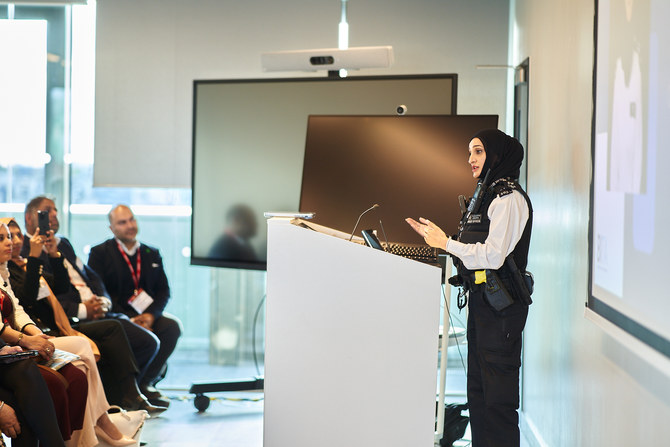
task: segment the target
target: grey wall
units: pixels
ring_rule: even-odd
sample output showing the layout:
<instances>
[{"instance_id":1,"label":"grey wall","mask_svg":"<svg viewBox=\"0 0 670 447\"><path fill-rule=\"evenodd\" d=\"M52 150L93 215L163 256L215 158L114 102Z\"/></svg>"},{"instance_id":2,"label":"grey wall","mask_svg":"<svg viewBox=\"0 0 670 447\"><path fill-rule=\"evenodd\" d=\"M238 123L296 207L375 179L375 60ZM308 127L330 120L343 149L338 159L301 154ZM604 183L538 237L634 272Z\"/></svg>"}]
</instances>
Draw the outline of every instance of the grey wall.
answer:
<instances>
[{"instance_id":1,"label":"grey wall","mask_svg":"<svg viewBox=\"0 0 670 447\"><path fill-rule=\"evenodd\" d=\"M305 77L305 73L263 73L260 61L261 52L336 47L341 4L339 0L234 1L226 0L98 0L97 5L95 185L121 185L190 187L192 104L192 83L194 79L217 79L279 77ZM419 0L368 0L349 2L350 46L393 45L396 63L389 69L352 71L350 75L372 75L454 73L459 75L458 114L499 114L504 124L507 70L477 70L477 64L505 64L507 59L508 2L497 0ZM118 162L129 159L136 161L132 166Z\"/></svg>"},{"instance_id":2,"label":"grey wall","mask_svg":"<svg viewBox=\"0 0 670 447\"><path fill-rule=\"evenodd\" d=\"M643 348L605 330L584 317L588 286L588 234L591 169L591 132L594 2L581 0L556 1L546 0L515 0L511 5L515 34L511 46L513 58L517 62L530 57L530 103L528 191L534 203L535 217L529 264L537 279L537 285L525 335L523 390L524 427L537 435L538 445L559 446L593 446L668 445L670 435L670 379L662 371L662 367L643 358Z\"/></svg>"}]
</instances>

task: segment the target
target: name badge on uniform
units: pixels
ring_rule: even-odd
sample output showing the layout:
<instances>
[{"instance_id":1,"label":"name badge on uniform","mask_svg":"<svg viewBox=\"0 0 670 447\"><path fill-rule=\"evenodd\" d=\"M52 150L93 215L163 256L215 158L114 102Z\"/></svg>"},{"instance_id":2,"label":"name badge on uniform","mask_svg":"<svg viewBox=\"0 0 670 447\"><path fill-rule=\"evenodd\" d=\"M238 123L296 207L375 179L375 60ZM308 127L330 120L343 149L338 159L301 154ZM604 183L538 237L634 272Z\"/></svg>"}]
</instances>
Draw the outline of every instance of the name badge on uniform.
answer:
<instances>
[{"instance_id":1,"label":"name badge on uniform","mask_svg":"<svg viewBox=\"0 0 670 447\"><path fill-rule=\"evenodd\" d=\"M128 300L128 304L137 312L141 314L154 302L153 298L142 289L140 289Z\"/></svg>"},{"instance_id":2,"label":"name badge on uniform","mask_svg":"<svg viewBox=\"0 0 670 447\"><path fill-rule=\"evenodd\" d=\"M473 224L477 224L481 223L481 214L471 214L468 219L468 222L466 223Z\"/></svg>"}]
</instances>

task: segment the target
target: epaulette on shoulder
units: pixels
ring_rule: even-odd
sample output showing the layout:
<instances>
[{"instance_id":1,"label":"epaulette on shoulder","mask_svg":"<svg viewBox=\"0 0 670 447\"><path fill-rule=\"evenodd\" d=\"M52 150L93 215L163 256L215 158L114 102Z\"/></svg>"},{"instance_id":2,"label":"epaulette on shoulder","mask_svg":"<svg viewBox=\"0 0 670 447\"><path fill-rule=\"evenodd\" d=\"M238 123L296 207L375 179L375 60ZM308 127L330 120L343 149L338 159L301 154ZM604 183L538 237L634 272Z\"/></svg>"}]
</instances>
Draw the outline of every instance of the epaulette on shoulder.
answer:
<instances>
[{"instance_id":1,"label":"epaulette on shoulder","mask_svg":"<svg viewBox=\"0 0 670 447\"><path fill-rule=\"evenodd\" d=\"M507 178L503 178L498 180L493 186L494 197L502 197L511 194L515 190L519 189L520 187L517 182L511 179Z\"/></svg>"}]
</instances>

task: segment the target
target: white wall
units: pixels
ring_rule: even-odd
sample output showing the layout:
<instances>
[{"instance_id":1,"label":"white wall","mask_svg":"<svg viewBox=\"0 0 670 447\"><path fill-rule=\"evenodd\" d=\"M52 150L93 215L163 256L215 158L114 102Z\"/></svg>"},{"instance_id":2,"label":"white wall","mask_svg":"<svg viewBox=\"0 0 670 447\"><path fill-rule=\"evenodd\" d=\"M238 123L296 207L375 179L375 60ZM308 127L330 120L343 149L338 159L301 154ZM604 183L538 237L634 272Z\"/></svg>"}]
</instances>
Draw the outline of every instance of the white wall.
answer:
<instances>
[{"instance_id":1,"label":"white wall","mask_svg":"<svg viewBox=\"0 0 670 447\"><path fill-rule=\"evenodd\" d=\"M292 0L280 1L258 0L98 0L97 8L95 184L100 185L174 186L190 187L192 105L192 83L194 79L218 79L310 76L305 73L262 73L259 54L269 51L336 47L341 4L339 0ZM507 63L508 0L418 0L354 0L349 2L350 46L390 45L394 47L395 63L390 69L364 70L350 75L376 75L454 73L459 75L458 114L499 114L504 124L507 70L477 70L477 64L503 64Z\"/></svg>"},{"instance_id":2,"label":"white wall","mask_svg":"<svg viewBox=\"0 0 670 447\"><path fill-rule=\"evenodd\" d=\"M512 2L514 40L512 44L513 59L518 62L530 57L530 102L528 191L534 203L535 217L529 264L536 277L537 286L525 333L523 407L527 428L535 428L539 445L558 446L596 446L670 445L670 379L623 344L583 317L588 290L588 229L591 170L591 135L594 1L517 0Z\"/></svg>"}]
</instances>

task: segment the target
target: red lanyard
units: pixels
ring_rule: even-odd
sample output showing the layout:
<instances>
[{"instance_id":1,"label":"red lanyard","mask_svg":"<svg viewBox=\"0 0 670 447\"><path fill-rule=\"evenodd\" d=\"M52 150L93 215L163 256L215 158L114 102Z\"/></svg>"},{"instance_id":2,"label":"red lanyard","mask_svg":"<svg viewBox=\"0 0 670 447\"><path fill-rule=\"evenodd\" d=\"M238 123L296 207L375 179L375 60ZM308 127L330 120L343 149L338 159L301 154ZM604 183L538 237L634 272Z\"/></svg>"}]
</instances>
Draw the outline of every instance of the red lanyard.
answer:
<instances>
[{"instance_id":1,"label":"red lanyard","mask_svg":"<svg viewBox=\"0 0 670 447\"><path fill-rule=\"evenodd\" d=\"M135 287L136 293L139 288L139 281L141 273L141 265L140 252L139 247L137 251L136 265L136 269L134 269L131 263L129 258L123 249L120 243L117 243L118 248L126 263L130 270L131 274Z\"/></svg>"}]
</instances>

